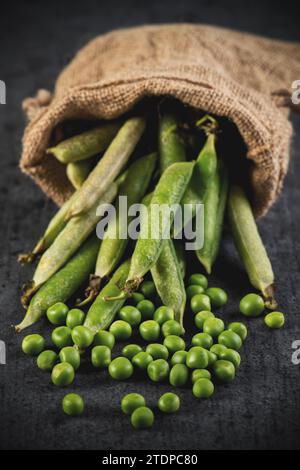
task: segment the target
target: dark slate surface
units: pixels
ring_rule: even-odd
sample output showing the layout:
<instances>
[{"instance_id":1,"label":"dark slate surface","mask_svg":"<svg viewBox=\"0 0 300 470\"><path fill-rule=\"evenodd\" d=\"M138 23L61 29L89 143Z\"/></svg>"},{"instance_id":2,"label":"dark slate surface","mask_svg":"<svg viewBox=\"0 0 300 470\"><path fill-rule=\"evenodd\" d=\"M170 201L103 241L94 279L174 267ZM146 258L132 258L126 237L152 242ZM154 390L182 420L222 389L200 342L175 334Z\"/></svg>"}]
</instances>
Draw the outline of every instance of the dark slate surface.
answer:
<instances>
[{"instance_id":1,"label":"dark slate surface","mask_svg":"<svg viewBox=\"0 0 300 470\"><path fill-rule=\"evenodd\" d=\"M60 401L65 392L52 386L48 375L40 372L32 359L25 358L20 351L22 336L16 336L10 327L23 314L18 299L19 287L30 276L30 270L21 269L16 262L17 253L32 246L54 210L54 205L44 197L29 179L21 175L17 167L20 151L20 142L24 123L20 107L21 100L40 87L52 88L56 75L76 50L92 37L115 27L152 22L196 20L280 38L298 40L300 35L295 12L292 7L280 7L280 2L217 2L213 1L153 2L127 1L120 2L48 2L28 1L21 4L10 2L10 11L1 9L0 48L0 78L7 83L7 106L0 106L0 182L1 285L0 339L7 343L7 365L0 365L0 448L5 449L236 449L244 448L271 449L299 447L300 419L299 381L300 367L291 363L292 342L300 338L299 315L299 218L300 193L298 181L299 177L300 119L294 117L295 135L291 152L291 163L283 194L267 216L258 223L272 260L278 281L278 297L281 309L286 312L286 328L282 331L268 331L260 319L249 322L249 337L242 351L242 364L235 382L231 385L218 387L213 398L206 402L198 402L192 398L190 390L180 391L183 409L175 416L157 416L153 430L140 433L133 432L127 418L122 415L119 408L120 396L135 389L145 394L149 404L154 405L160 394L170 389L167 385L155 386L141 380L128 383L114 383L103 373L96 372L86 365L78 375L72 390L80 392L86 401L86 412L79 419L68 419L60 411ZM230 240L226 240L211 283L223 286L230 294L230 302L220 315L227 321L240 318L237 312L238 298L250 289ZM48 330L45 325L40 325L32 329L47 334Z\"/></svg>"}]
</instances>

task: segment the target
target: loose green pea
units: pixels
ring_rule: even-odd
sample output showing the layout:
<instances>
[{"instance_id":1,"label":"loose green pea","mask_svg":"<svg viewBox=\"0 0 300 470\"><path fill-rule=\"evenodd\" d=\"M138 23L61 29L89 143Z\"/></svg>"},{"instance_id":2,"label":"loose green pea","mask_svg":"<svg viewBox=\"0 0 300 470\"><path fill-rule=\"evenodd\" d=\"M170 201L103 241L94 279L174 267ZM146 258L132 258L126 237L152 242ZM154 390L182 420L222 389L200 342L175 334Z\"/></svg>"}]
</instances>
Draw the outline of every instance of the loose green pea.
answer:
<instances>
[{"instance_id":1,"label":"loose green pea","mask_svg":"<svg viewBox=\"0 0 300 470\"><path fill-rule=\"evenodd\" d=\"M169 381L172 386L178 387L183 386L187 383L189 376L189 372L187 366L183 364L176 364L170 369Z\"/></svg>"},{"instance_id":2,"label":"loose green pea","mask_svg":"<svg viewBox=\"0 0 300 470\"><path fill-rule=\"evenodd\" d=\"M158 322L161 325L170 320L174 320L174 311L172 308L164 306L160 306L162 307L157 308L154 314L154 320Z\"/></svg>"},{"instance_id":3,"label":"loose green pea","mask_svg":"<svg viewBox=\"0 0 300 470\"><path fill-rule=\"evenodd\" d=\"M158 401L158 407L162 412L167 413L173 413L178 411L180 407L180 401L179 396L171 392L167 392L160 397Z\"/></svg>"},{"instance_id":4,"label":"loose green pea","mask_svg":"<svg viewBox=\"0 0 300 470\"><path fill-rule=\"evenodd\" d=\"M146 406L146 402L144 397L140 394L136 393L129 393L122 398L121 404L121 408L123 412L127 415L131 415L137 408L144 407Z\"/></svg>"},{"instance_id":5,"label":"loose green pea","mask_svg":"<svg viewBox=\"0 0 300 470\"><path fill-rule=\"evenodd\" d=\"M131 363L128 358L122 357L117 357L110 362L108 370L111 377L116 380L125 380L131 377L133 373L133 367Z\"/></svg>"},{"instance_id":6,"label":"loose green pea","mask_svg":"<svg viewBox=\"0 0 300 470\"><path fill-rule=\"evenodd\" d=\"M131 418L131 423L135 429L144 429L152 427L152 426L154 422L154 415L151 409L147 407L143 406L138 408L132 413Z\"/></svg>"},{"instance_id":7,"label":"loose green pea","mask_svg":"<svg viewBox=\"0 0 300 470\"><path fill-rule=\"evenodd\" d=\"M65 326L61 326L56 328L52 331L51 337L52 341L57 347L57 348L61 349L67 346L71 346L73 344L72 339L71 333L72 331L71 329Z\"/></svg>"},{"instance_id":8,"label":"loose green pea","mask_svg":"<svg viewBox=\"0 0 300 470\"><path fill-rule=\"evenodd\" d=\"M143 351L138 353L132 358L132 364L138 369L142 371L147 369L149 365L153 360L153 357L148 353Z\"/></svg>"},{"instance_id":9,"label":"loose green pea","mask_svg":"<svg viewBox=\"0 0 300 470\"><path fill-rule=\"evenodd\" d=\"M220 334L224 329L224 323L221 319L217 318L212 318L205 320L205 321L203 325L203 331L208 334L214 338L219 336Z\"/></svg>"},{"instance_id":10,"label":"loose green pea","mask_svg":"<svg viewBox=\"0 0 300 470\"><path fill-rule=\"evenodd\" d=\"M51 323L54 325L65 325L66 323L67 315L69 310L67 306L64 303L60 302L55 303L55 304L48 308L46 314L49 321Z\"/></svg>"},{"instance_id":11,"label":"loose green pea","mask_svg":"<svg viewBox=\"0 0 300 470\"><path fill-rule=\"evenodd\" d=\"M238 335L232 331L228 330L226 330L221 333L218 337L218 343L223 345L227 347L228 348L238 350L242 345L242 341L239 335Z\"/></svg>"},{"instance_id":12,"label":"loose green pea","mask_svg":"<svg viewBox=\"0 0 300 470\"><path fill-rule=\"evenodd\" d=\"M219 358L221 353L227 350L227 347L221 344L215 344L210 348L210 352L214 354Z\"/></svg>"},{"instance_id":13,"label":"loose green pea","mask_svg":"<svg viewBox=\"0 0 300 470\"><path fill-rule=\"evenodd\" d=\"M40 369L44 371L51 371L53 368L55 364L57 359L57 355L54 351L50 350L46 350L42 352L41 352L37 358L37 364Z\"/></svg>"},{"instance_id":14,"label":"loose green pea","mask_svg":"<svg viewBox=\"0 0 300 470\"><path fill-rule=\"evenodd\" d=\"M194 318L195 324L198 329L203 329L204 321L210 318L215 318L215 315L210 311L205 311L205 310L197 313Z\"/></svg>"},{"instance_id":15,"label":"loose green pea","mask_svg":"<svg viewBox=\"0 0 300 470\"><path fill-rule=\"evenodd\" d=\"M112 350L115 344L115 338L113 334L111 332L103 330L99 330L95 335L94 337L93 346L103 345L108 347Z\"/></svg>"},{"instance_id":16,"label":"loose green pea","mask_svg":"<svg viewBox=\"0 0 300 470\"><path fill-rule=\"evenodd\" d=\"M206 369L194 369L192 373L191 379L192 383L195 383L198 379L202 378L211 379L211 375L209 371Z\"/></svg>"},{"instance_id":17,"label":"loose green pea","mask_svg":"<svg viewBox=\"0 0 300 470\"><path fill-rule=\"evenodd\" d=\"M202 294L205 293L205 289L202 286L198 285L189 285L186 289L186 294L188 299L191 300L191 298L198 294Z\"/></svg>"},{"instance_id":18,"label":"loose green pea","mask_svg":"<svg viewBox=\"0 0 300 470\"><path fill-rule=\"evenodd\" d=\"M168 377L169 373L169 365L167 361L162 359L158 359L154 361L153 361L148 365L147 372L150 379L155 382L161 382L165 380Z\"/></svg>"},{"instance_id":19,"label":"loose green pea","mask_svg":"<svg viewBox=\"0 0 300 470\"><path fill-rule=\"evenodd\" d=\"M213 367L213 371L217 379L222 382L228 382L232 381L235 377L235 367L232 362L231 362L227 360L217 360L214 365Z\"/></svg>"},{"instance_id":20,"label":"loose green pea","mask_svg":"<svg viewBox=\"0 0 300 470\"><path fill-rule=\"evenodd\" d=\"M186 364L186 361L187 351L183 351L179 350L180 351L176 351L173 355L170 362L172 366L176 365L177 364Z\"/></svg>"},{"instance_id":21,"label":"loose green pea","mask_svg":"<svg viewBox=\"0 0 300 470\"><path fill-rule=\"evenodd\" d=\"M169 353L173 354L178 351L185 350L185 341L181 338L178 336L174 335L170 335L166 337L165 338L163 344L168 349Z\"/></svg>"},{"instance_id":22,"label":"loose green pea","mask_svg":"<svg viewBox=\"0 0 300 470\"><path fill-rule=\"evenodd\" d=\"M134 292L128 299L128 303L132 305L137 306L137 304L141 301L145 299L145 297L142 293L138 292Z\"/></svg>"},{"instance_id":23,"label":"loose green pea","mask_svg":"<svg viewBox=\"0 0 300 470\"><path fill-rule=\"evenodd\" d=\"M239 335L243 342L246 339L247 335L247 328L243 323L239 322L233 322L228 325L227 329L232 331Z\"/></svg>"},{"instance_id":24,"label":"loose green pea","mask_svg":"<svg viewBox=\"0 0 300 470\"><path fill-rule=\"evenodd\" d=\"M34 356L38 355L44 350L45 346L45 341L43 337L41 335L37 334L33 334L25 336L22 342L22 349L24 353L30 356Z\"/></svg>"},{"instance_id":25,"label":"loose green pea","mask_svg":"<svg viewBox=\"0 0 300 470\"><path fill-rule=\"evenodd\" d=\"M213 344L213 339L209 334L205 333L198 333L192 337L192 341L191 342L193 346L200 346L204 348L205 349L209 349Z\"/></svg>"},{"instance_id":26,"label":"loose green pea","mask_svg":"<svg viewBox=\"0 0 300 470\"><path fill-rule=\"evenodd\" d=\"M265 307L263 298L259 295L254 293L250 293L245 296L241 299L239 307L242 314L249 317L256 317L263 313Z\"/></svg>"},{"instance_id":27,"label":"loose green pea","mask_svg":"<svg viewBox=\"0 0 300 470\"><path fill-rule=\"evenodd\" d=\"M188 284L191 285L198 285L202 287L204 288L202 289L207 289L208 285L208 281L205 275L198 273L200 274L195 274L191 275L188 281Z\"/></svg>"},{"instance_id":28,"label":"loose green pea","mask_svg":"<svg viewBox=\"0 0 300 470\"><path fill-rule=\"evenodd\" d=\"M109 365L111 361L111 351L109 347L102 345L101 345L93 347L91 353L91 361L94 367L101 368L107 368Z\"/></svg>"},{"instance_id":29,"label":"loose green pea","mask_svg":"<svg viewBox=\"0 0 300 470\"><path fill-rule=\"evenodd\" d=\"M208 365L208 357L207 352L204 348L200 347L192 347L188 352L186 359L186 365L190 368L199 369L203 369L207 367Z\"/></svg>"},{"instance_id":30,"label":"loose green pea","mask_svg":"<svg viewBox=\"0 0 300 470\"><path fill-rule=\"evenodd\" d=\"M184 332L183 328L180 324L180 323L174 320L169 320L162 324L162 332L164 337L172 335L179 336L181 336Z\"/></svg>"},{"instance_id":31,"label":"loose green pea","mask_svg":"<svg viewBox=\"0 0 300 470\"><path fill-rule=\"evenodd\" d=\"M149 344L146 349L146 352L151 355L154 360L159 359L163 359L167 360L169 356L169 352L167 348L163 345L159 343L152 343L154 344Z\"/></svg>"},{"instance_id":32,"label":"loose green pea","mask_svg":"<svg viewBox=\"0 0 300 470\"><path fill-rule=\"evenodd\" d=\"M72 365L75 371L79 368L80 364L80 355L79 350L72 346L68 346L61 349L61 350L59 354L60 361L68 363Z\"/></svg>"},{"instance_id":33,"label":"loose green pea","mask_svg":"<svg viewBox=\"0 0 300 470\"><path fill-rule=\"evenodd\" d=\"M193 395L197 398L208 398L212 395L214 391L214 386L210 379L204 378L200 378L194 383L193 387L192 392L193 390Z\"/></svg>"},{"instance_id":34,"label":"loose green pea","mask_svg":"<svg viewBox=\"0 0 300 470\"><path fill-rule=\"evenodd\" d=\"M218 358L217 355L212 352L208 350L207 349L208 361L208 366L206 367L210 368L212 367L215 362L216 362Z\"/></svg>"},{"instance_id":35,"label":"loose green pea","mask_svg":"<svg viewBox=\"0 0 300 470\"><path fill-rule=\"evenodd\" d=\"M278 311L273 311L275 312L271 312L265 316L264 321L266 325L270 328L274 329L278 329L283 327L285 322L285 318L283 313Z\"/></svg>"},{"instance_id":36,"label":"loose green pea","mask_svg":"<svg viewBox=\"0 0 300 470\"><path fill-rule=\"evenodd\" d=\"M82 398L77 394L72 393L65 395L65 396L62 401L62 406L64 413L65 413L70 416L74 416L79 415L84 411L84 402Z\"/></svg>"},{"instance_id":37,"label":"loose green pea","mask_svg":"<svg viewBox=\"0 0 300 470\"><path fill-rule=\"evenodd\" d=\"M156 293L156 289L155 285L153 281L144 281L141 285L139 289L146 298L151 298L155 297Z\"/></svg>"},{"instance_id":38,"label":"loose green pea","mask_svg":"<svg viewBox=\"0 0 300 470\"><path fill-rule=\"evenodd\" d=\"M53 367L51 375L52 382L57 386L62 387L69 385L73 382L75 375L74 369L72 365L68 363L64 362L57 364Z\"/></svg>"},{"instance_id":39,"label":"loose green pea","mask_svg":"<svg viewBox=\"0 0 300 470\"><path fill-rule=\"evenodd\" d=\"M211 311L211 305L210 298L205 294L197 294L191 298L190 304L192 312L196 314L197 313L201 311L206 310Z\"/></svg>"},{"instance_id":40,"label":"loose green pea","mask_svg":"<svg viewBox=\"0 0 300 470\"><path fill-rule=\"evenodd\" d=\"M133 327L137 326L140 324L142 317L141 313L136 307L127 305L127 306L122 307L119 313L119 315L120 319L128 323Z\"/></svg>"},{"instance_id":41,"label":"loose green pea","mask_svg":"<svg viewBox=\"0 0 300 470\"><path fill-rule=\"evenodd\" d=\"M236 369L240 366L241 360L240 354L236 351L233 349L227 348L226 350L220 353L219 358L222 360L226 360L232 362Z\"/></svg>"},{"instance_id":42,"label":"loose green pea","mask_svg":"<svg viewBox=\"0 0 300 470\"><path fill-rule=\"evenodd\" d=\"M148 320L143 322L142 322L139 328L139 331L141 336L144 340L149 342L154 341L158 339L160 335L160 326L156 321L152 320Z\"/></svg>"},{"instance_id":43,"label":"loose green pea","mask_svg":"<svg viewBox=\"0 0 300 470\"><path fill-rule=\"evenodd\" d=\"M124 346L122 350L122 355L130 360L132 360L132 358L140 352L142 352L142 347L136 344L130 344L125 346Z\"/></svg>"},{"instance_id":44,"label":"loose green pea","mask_svg":"<svg viewBox=\"0 0 300 470\"><path fill-rule=\"evenodd\" d=\"M137 305L137 309L141 312L142 318L143 320L152 319L155 311L155 308L154 303L149 300L144 299L146 300L141 300Z\"/></svg>"},{"instance_id":45,"label":"loose green pea","mask_svg":"<svg viewBox=\"0 0 300 470\"><path fill-rule=\"evenodd\" d=\"M82 326L78 326L73 329L71 334L74 344L75 344L81 349L85 349L89 347L92 344L94 337L93 333L86 327Z\"/></svg>"},{"instance_id":46,"label":"loose green pea","mask_svg":"<svg viewBox=\"0 0 300 470\"><path fill-rule=\"evenodd\" d=\"M85 316L83 311L79 309L75 308L70 310L69 311L67 315L66 322L66 324L67 326L72 329L77 326L79 326L83 324Z\"/></svg>"},{"instance_id":47,"label":"loose green pea","mask_svg":"<svg viewBox=\"0 0 300 470\"><path fill-rule=\"evenodd\" d=\"M207 289L205 293L209 296L211 302L212 308L218 308L223 306L227 303L228 299L227 293L222 289L216 287L212 287Z\"/></svg>"},{"instance_id":48,"label":"loose green pea","mask_svg":"<svg viewBox=\"0 0 300 470\"><path fill-rule=\"evenodd\" d=\"M114 336L116 341L125 341L131 337L132 333L132 328L130 324L122 320L118 320L113 322L110 326L109 330Z\"/></svg>"}]
</instances>

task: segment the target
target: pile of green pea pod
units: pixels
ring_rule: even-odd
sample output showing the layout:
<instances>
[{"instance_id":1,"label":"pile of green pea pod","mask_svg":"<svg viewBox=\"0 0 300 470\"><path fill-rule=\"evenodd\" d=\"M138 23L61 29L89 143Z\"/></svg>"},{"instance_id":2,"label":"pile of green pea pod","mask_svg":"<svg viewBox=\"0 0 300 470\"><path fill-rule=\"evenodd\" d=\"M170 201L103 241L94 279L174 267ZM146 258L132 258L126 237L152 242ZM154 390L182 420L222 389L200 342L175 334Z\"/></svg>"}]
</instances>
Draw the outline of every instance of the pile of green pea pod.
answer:
<instances>
[{"instance_id":1,"label":"pile of green pea pod","mask_svg":"<svg viewBox=\"0 0 300 470\"><path fill-rule=\"evenodd\" d=\"M52 382L58 386L72 385L82 354L90 352L92 364L97 368L106 369L114 380L127 380L135 373L146 373L153 382L169 381L173 387L182 387L191 382L193 394L198 398L209 398L214 392L214 382L228 382L233 380L241 360L238 351L247 335L247 328L240 321L226 325L211 311L226 305L227 293L218 287L208 287L207 277L200 273L192 274L185 285L185 256L183 245L175 239L171 228L167 238L161 222L156 238L140 237L134 244L125 236L113 237L114 232L120 235L131 219L116 205L117 217L109 221L103 239L99 240L94 232L101 217L96 210L99 205L113 203L118 196L126 196L128 206L143 201L149 216L152 205L192 204L192 218L196 204L204 203L204 245L195 254L206 273L210 274L218 254L226 212L233 237L251 284L262 294L250 293L240 301L240 312L247 316L259 316L268 308L272 310L277 306L273 294L274 277L270 261L258 232L249 202L242 188L230 185L226 164L217 156L216 143L218 124L213 117L205 115L195 123L196 133L205 135L205 143L193 160L188 158L187 143L181 131L185 126L174 113L161 113L158 118L158 151L136 158L136 150L148 124L143 116L130 117L124 122L110 122L69 138L48 149L49 153L66 165L66 173L76 191L54 216L32 252L19 257L23 264L39 258L32 280L25 285L22 302L27 310L23 320L15 328L20 331L32 325L45 315L55 327L51 337L55 350L45 350L45 340L35 333L25 337L21 346L27 355L37 355L38 368L51 372ZM122 398L121 407L125 414L130 414L134 428L151 427L155 417L141 395L134 393ZM162 412L171 413L180 409L180 398L170 391L159 398L158 407ZM77 393L64 396L63 409L69 415L80 414L84 408L83 400ZM112 359L111 354L116 341L128 341L137 328L141 339L147 345L144 349L138 344L126 344L122 350L122 356ZM193 315L197 330L188 349L184 338L184 316L186 312ZM284 323L283 313L274 311L265 316L265 324L272 328L281 328ZM82 287L86 287L86 299L78 301L71 309L66 305ZM142 230L144 221L141 215L140 224ZM96 162L95 155L100 153L101 157ZM86 304L88 308L86 314L82 309Z\"/></svg>"}]
</instances>

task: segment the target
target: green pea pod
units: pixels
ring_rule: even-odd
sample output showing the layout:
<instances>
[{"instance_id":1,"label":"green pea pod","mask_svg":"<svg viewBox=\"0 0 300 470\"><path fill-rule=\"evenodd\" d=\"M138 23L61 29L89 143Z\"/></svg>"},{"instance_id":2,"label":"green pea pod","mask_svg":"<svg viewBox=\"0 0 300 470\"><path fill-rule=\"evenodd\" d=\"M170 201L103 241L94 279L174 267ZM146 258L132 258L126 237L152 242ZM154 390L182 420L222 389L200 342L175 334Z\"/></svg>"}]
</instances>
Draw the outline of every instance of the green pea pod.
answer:
<instances>
[{"instance_id":1,"label":"green pea pod","mask_svg":"<svg viewBox=\"0 0 300 470\"><path fill-rule=\"evenodd\" d=\"M261 291L265 299L267 308L276 308L277 304L274 298L274 276L271 264L257 228L250 204L242 188L234 185L230 190L228 204L228 213L231 229L236 246L244 265L252 285L256 288Z\"/></svg>"},{"instance_id":2,"label":"green pea pod","mask_svg":"<svg viewBox=\"0 0 300 470\"><path fill-rule=\"evenodd\" d=\"M185 250L183 244L178 240L173 240L173 242L175 249L179 266L180 268L181 275L184 280L186 272L186 267Z\"/></svg>"},{"instance_id":3,"label":"green pea pod","mask_svg":"<svg viewBox=\"0 0 300 470\"><path fill-rule=\"evenodd\" d=\"M113 321L116 314L125 302L125 298L121 298L120 300L111 301L111 302L106 301L106 297L115 296L119 295L128 275L130 264L130 258L123 263L121 265L116 271L109 282L105 285L89 309L84 324L84 326L88 327L93 333L97 333L97 331L108 328Z\"/></svg>"},{"instance_id":4,"label":"green pea pod","mask_svg":"<svg viewBox=\"0 0 300 470\"><path fill-rule=\"evenodd\" d=\"M165 114L160 116L159 123L159 148L160 166L161 174L173 163L186 161L186 157L185 148L184 144L178 133L178 124L175 117L171 114Z\"/></svg>"},{"instance_id":5,"label":"green pea pod","mask_svg":"<svg viewBox=\"0 0 300 470\"><path fill-rule=\"evenodd\" d=\"M86 180L78 191L77 196L70 208L67 218L69 218L88 211L99 199L109 187L118 175L121 170L126 164L129 158L134 150L144 131L145 127L145 121L143 118L135 117L127 120L111 143L103 156L96 166L91 172Z\"/></svg>"},{"instance_id":6,"label":"green pea pod","mask_svg":"<svg viewBox=\"0 0 300 470\"><path fill-rule=\"evenodd\" d=\"M228 175L227 169L223 166L221 168L221 184L219 198L218 208L216 222L215 230L215 234L211 250L211 266L213 266L218 254L220 246L223 229L224 223L224 219L225 211L227 203L228 195L229 184Z\"/></svg>"},{"instance_id":7,"label":"green pea pod","mask_svg":"<svg viewBox=\"0 0 300 470\"><path fill-rule=\"evenodd\" d=\"M75 189L79 189L82 185L83 183L86 179L91 170L91 165L92 163L90 159L86 160L84 160L76 162L72 162L67 164L66 173L69 180Z\"/></svg>"},{"instance_id":8,"label":"green pea pod","mask_svg":"<svg viewBox=\"0 0 300 470\"><path fill-rule=\"evenodd\" d=\"M108 123L70 138L63 141L54 147L48 148L47 153L54 155L59 161L65 164L72 163L86 159L105 150L115 136L120 126L118 123Z\"/></svg>"},{"instance_id":9,"label":"green pea pod","mask_svg":"<svg viewBox=\"0 0 300 470\"><path fill-rule=\"evenodd\" d=\"M99 241L94 235L82 245L82 246L67 264L49 279L32 298L29 307L23 320L20 324L15 327L18 332L38 321L46 312L49 307L57 302L66 302L76 291L87 278L89 274L93 269L95 265L96 257L99 245Z\"/></svg>"}]
</instances>

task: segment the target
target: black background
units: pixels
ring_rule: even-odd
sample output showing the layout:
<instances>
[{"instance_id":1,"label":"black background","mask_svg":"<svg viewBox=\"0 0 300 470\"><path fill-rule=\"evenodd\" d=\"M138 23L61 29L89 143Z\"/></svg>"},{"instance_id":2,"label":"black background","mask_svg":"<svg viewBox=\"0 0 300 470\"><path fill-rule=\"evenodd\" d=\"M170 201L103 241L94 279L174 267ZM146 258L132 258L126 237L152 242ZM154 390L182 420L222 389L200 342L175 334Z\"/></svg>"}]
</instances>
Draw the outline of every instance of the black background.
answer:
<instances>
[{"instance_id":1,"label":"black background","mask_svg":"<svg viewBox=\"0 0 300 470\"><path fill-rule=\"evenodd\" d=\"M60 402L65 392L52 386L47 375L40 372L32 360L23 356L20 350L22 336L17 336L10 327L22 314L18 296L20 285L30 277L31 270L20 268L16 262L17 253L32 246L54 211L54 206L27 177L21 175L17 167L21 148L21 138L25 123L21 111L21 101L41 87L52 89L58 72L72 57L76 50L96 35L114 28L147 23L197 21L229 27L281 39L300 40L299 17L294 4L289 2L235 1L222 2L198 0L174 1L71 1L56 2L26 1L1 3L0 46L0 78L7 84L7 104L0 107L0 237L1 241L0 308L0 339L7 343L7 364L0 367L0 448L5 449L289 449L299 448L300 436L300 366L291 364L292 342L300 338L299 315L299 230L300 118L294 115L295 134L291 150L291 162L283 193L268 215L258 224L271 258L277 278L277 294L281 308L286 314L286 327L281 331L268 331L260 318L249 322L249 337L242 350L242 364L235 382L230 385L218 387L212 400L197 402L188 389L179 391L182 401L181 411L173 416L162 416L156 413L156 422L151 430L139 433L133 431L127 418L122 415L119 406L121 396L130 391L142 392L153 407L159 396L171 387L164 385L157 386L142 380L125 383L116 383L86 365L78 375L72 389L83 395L87 410L80 418L70 419L61 413ZM237 312L238 299L250 289L230 239L226 239L211 283L227 288L231 299L221 315L227 321L240 318ZM46 332L47 327L40 325L32 330Z\"/></svg>"}]
</instances>

